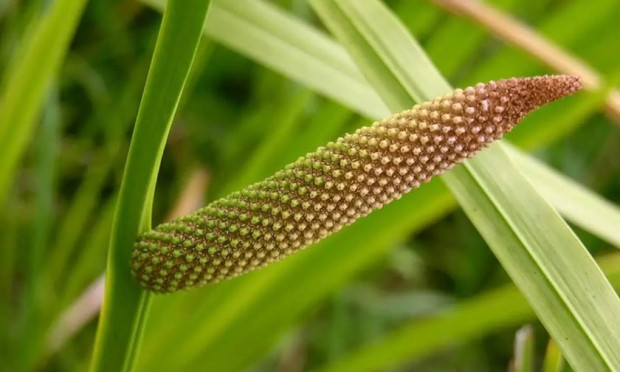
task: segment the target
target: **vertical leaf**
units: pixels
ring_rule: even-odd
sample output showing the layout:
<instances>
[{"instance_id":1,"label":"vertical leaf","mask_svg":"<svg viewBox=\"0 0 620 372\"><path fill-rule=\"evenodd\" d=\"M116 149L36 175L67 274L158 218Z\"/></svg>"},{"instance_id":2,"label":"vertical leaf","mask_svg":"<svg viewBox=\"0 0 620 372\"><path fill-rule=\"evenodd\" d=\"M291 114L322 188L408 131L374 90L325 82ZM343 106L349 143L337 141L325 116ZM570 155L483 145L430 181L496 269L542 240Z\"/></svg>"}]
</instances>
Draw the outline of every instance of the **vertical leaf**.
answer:
<instances>
[{"instance_id":1,"label":"vertical leaf","mask_svg":"<svg viewBox=\"0 0 620 372\"><path fill-rule=\"evenodd\" d=\"M100 318L92 364L92 371L130 371L134 368L149 302L149 294L140 290L130 274L129 259L138 232L150 229L152 203L158 171L166 140L197 49L209 4L209 0L170 0L166 7L138 114L121 186L113 224L106 276L106 291Z\"/></svg>"},{"instance_id":2,"label":"vertical leaf","mask_svg":"<svg viewBox=\"0 0 620 372\"><path fill-rule=\"evenodd\" d=\"M22 322L20 345L19 349L22 368L30 369L42 347L44 329L41 319L46 316L46 300L50 295L44 291L45 287L40 282L44 261L50 253L46 251L54 219L55 175L55 165L60 129L60 117L58 96L56 87L52 87L49 91L40 131L36 136L37 160L37 184L35 206L36 213L33 223L31 239L28 245L27 264L27 270L25 284L25 294L21 310Z\"/></svg>"}]
</instances>

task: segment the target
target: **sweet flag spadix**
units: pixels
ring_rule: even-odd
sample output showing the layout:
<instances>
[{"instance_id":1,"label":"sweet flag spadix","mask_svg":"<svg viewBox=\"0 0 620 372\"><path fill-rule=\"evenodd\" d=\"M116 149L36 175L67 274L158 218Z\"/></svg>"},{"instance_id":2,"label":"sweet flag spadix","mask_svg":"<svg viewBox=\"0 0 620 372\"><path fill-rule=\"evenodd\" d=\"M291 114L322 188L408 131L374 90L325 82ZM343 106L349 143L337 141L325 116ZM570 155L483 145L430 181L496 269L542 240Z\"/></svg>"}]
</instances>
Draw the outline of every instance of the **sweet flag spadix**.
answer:
<instances>
[{"instance_id":1,"label":"sweet flag spadix","mask_svg":"<svg viewBox=\"0 0 620 372\"><path fill-rule=\"evenodd\" d=\"M475 154L510 130L528 113L545 104L571 94L582 87L577 77L564 75L503 79L458 90L384 119L346 135L302 157L267 179L213 202L195 213L161 225L141 235L135 244L131 265L132 273L143 288L157 292L171 292L235 277L279 260L324 238L419 186Z\"/></svg>"}]
</instances>

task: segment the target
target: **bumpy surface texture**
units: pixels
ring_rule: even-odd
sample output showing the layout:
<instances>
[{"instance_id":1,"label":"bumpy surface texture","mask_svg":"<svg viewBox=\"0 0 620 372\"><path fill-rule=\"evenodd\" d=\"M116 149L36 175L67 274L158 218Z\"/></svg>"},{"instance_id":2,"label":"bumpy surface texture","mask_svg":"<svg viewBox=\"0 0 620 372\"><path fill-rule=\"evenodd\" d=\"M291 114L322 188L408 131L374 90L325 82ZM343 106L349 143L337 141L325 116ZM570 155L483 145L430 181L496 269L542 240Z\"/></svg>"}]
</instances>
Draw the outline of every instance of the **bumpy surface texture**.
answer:
<instances>
[{"instance_id":1,"label":"bumpy surface texture","mask_svg":"<svg viewBox=\"0 0 620 372\"><path fill-rule=\"evenodd\" d=\"M507 132L528 113L540 106L578 90L581 86L577 78L561 75L502 80L461 89L362 128L308 154L267 179L212 203L195 213L161 225L139 237L133 253L131 266L133 274L143 288L158 292L169 292L232 278L274 262L335 232L408 192L474 154Z\"/></svg>"}]
</instances>

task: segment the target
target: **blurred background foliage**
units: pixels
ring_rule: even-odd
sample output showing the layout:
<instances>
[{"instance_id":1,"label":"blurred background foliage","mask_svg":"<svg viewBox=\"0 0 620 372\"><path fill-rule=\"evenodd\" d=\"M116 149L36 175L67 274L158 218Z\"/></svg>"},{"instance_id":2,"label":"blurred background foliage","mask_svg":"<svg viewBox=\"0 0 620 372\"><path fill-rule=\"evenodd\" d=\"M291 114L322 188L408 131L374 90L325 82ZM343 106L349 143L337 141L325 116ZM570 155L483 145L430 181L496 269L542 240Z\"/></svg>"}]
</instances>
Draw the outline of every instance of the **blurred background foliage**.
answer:
<instances>
[{"instance_id":1,"label":"blurred background foliage","mask_svg":"<svg viewBox=\"0 0 620 372\"><path fill-rule=\"evenodd\" d=\"M154 299L138 364L139 370L296 371L327 367L362 347L379 343L403 329L442 313L465 309L460 322L508 313L504 319L422 352L384 365L386 369L408 371L506 371L514 355L515 331L529 322L535 362L540 367L549 339L467 217L446 198L435 198L437 204L423 205L426 198L445 191L438 181L436 186L416 190L421 210L415 220L394 227L392 218L408 211L393 209L367 223L360 223L310 249L272 267L220 285ZM61 315L103 273L112 215L131 132L161 17L160 11L136 1L89 0L63 65L46 99L41 120L18 170L0 216L0 359L7 370L83 370L88 367L96 328L95 318L55 340L54 333ZM315 147L370 120L263 65L221 36L233 28L202 39L194 67L165 151L158 182L154 208L154 224L164 220L198 169L209 174L203 197L208 201L262 178ZM620 204L620 131L605 113L581 94L569 103L563 102L535 113L508 137L534 151L538 158L615 204ZM505 77L550 73L548 67L518 49L497 39L482 26L456 16L425 0L393 0L385 1L421 43L435 64L454 87ZM617 1L557 0L494 0L489 3L518 18L596 69L612 86L620 77L620 5ZM27 31L52 2L42 0L0 0L0 76L4 76L13 55ZM323 27L304 0L264 1L266 8ZM613 246L576 227L579 237L595 256L613 252ZM35 259L41 262L34 305L28 302L29 273ZM455 333L460 323L456 321L437 326L433 332ZM244 5L217 1L225 13ZM402 337L393 345L410 344L426 340ZM551 131L561 120L569 130ZM374 233L357 234L373 226ZM582 107L576 114L570 106Z\"/></svg>"}]
</instances>

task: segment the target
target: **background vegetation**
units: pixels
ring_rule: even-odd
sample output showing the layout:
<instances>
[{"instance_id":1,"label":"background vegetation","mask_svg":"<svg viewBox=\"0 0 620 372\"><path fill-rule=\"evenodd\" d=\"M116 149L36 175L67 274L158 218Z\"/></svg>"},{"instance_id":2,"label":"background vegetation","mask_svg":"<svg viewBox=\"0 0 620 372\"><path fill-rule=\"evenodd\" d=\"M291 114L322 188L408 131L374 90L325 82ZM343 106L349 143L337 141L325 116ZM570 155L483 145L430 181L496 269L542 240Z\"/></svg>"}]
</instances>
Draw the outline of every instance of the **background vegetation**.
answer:
<instances>
[{"instance_id":1,"label":"background vegetation","mask_svg":"<svg viewBox=\"0 0 620 372\"><path fill-rule=\"evenodd\" d=\"M133 129L161 120L160 134L134 135L132 147L159 148L173 117L152 203L153 224L192 210L207 201L265 177L302 154L413 99L421 99L444 83L419 78L431 64L416 61L409 71L390 80L389 92L410 92L408 82L419 84L418 96L403 93L390 103L378 85L404 60L409 50L386 19L380 36L372 39L375 17L364 22L364 13L348 1L296 1L212 1L192 65L204 1L176 2L180 12L168 15L169 40L158 40L163 2L148 0L142 2L10 0L0 4L0 200L0 359L8 370L84 370L91 365L108 248L120 229L147 229L151 199L122 196L121 181L150 189L160 153L153 151L151 161L126 166ZM185 293L153 297L146 322L128 316L105 324L114 332L133 332L132 324L145 327L142 347L127 347L99 334L99 360L109 357L113 365L131 366L131 356L110 357L105 345L135 355L138 370L272 371L327 370L495 370L527 370L528 359L547 371L563 370L560 352L518 291L482 237L439 179L411 195L304 252L271 267L239 279ZM614 1L557 0L529 1L494 0L490 3L504 15L512 15L534 29L529 41L545 37L567 55L534 56L504 36L495 26L452 14L449 0L442 6L423 0L392 0L385 3L419 42L439 71L454 87L505 77L549 73L574 68L585 74L588 91L532 114L508 138L558 172L554 173L518 153L511 156L529 182L560 211L615 285L620 284L620 212L613 204L620 202L620 97L613 88L620 77L620 4ZM121 278L106 305L124 315L141 294ZM127 224L112 221L121 204L137 215ZM588 262L571 261L577 278ZM330 37L330 32L347 48L354 60ZM567 255L565 246L555 246L555 255ZM157 41L160 58L151 62Z\"/></svg>"}]
</instances>

